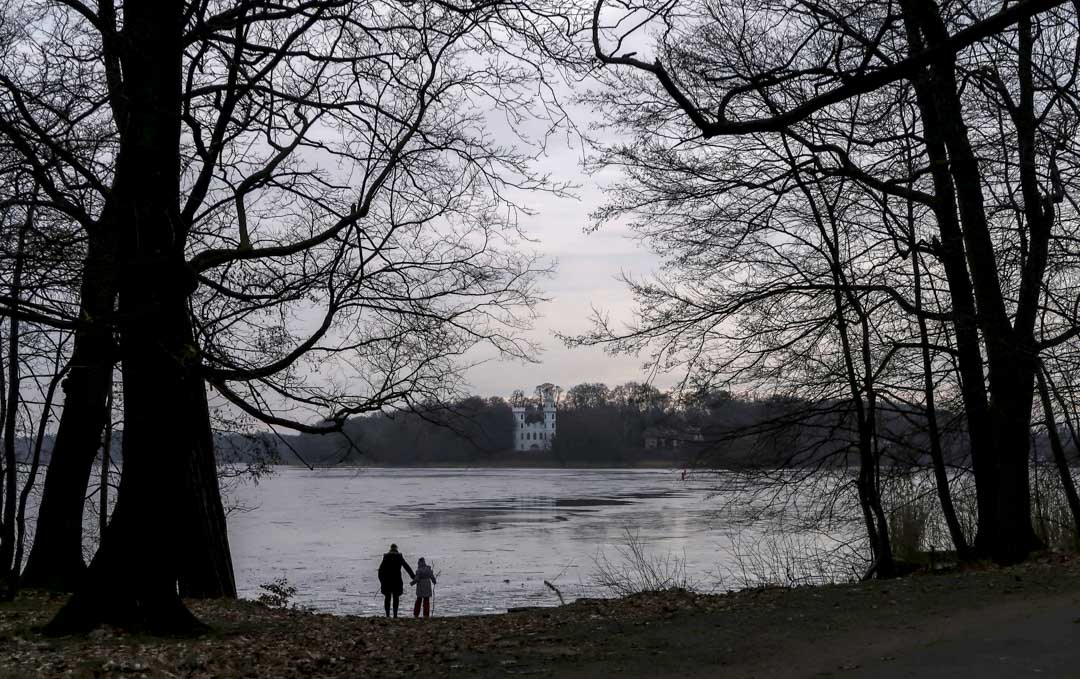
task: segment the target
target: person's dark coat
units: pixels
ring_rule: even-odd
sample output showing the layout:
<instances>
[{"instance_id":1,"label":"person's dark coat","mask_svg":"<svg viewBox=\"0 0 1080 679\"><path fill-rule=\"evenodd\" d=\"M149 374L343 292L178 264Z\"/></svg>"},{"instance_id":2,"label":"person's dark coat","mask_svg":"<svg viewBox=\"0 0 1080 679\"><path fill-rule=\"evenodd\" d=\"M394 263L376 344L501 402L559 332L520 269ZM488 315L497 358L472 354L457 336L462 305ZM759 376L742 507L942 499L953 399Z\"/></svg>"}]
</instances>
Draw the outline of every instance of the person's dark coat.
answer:
<instances>
[{"instance_id":1,"label":"person's dark coat","mask_svg":"<svg viewBox=\"0 0 1080 679\"><path fill-rule=\"evenodd\" d=\"M381 593L385 595L396 594L400 596L403 592L403 580L400 572L403 567L410 577L414 578L415 574L400 552L392 551L385 554L378 570L378 575L381 587Z\"/></svg>"}]
</instances>

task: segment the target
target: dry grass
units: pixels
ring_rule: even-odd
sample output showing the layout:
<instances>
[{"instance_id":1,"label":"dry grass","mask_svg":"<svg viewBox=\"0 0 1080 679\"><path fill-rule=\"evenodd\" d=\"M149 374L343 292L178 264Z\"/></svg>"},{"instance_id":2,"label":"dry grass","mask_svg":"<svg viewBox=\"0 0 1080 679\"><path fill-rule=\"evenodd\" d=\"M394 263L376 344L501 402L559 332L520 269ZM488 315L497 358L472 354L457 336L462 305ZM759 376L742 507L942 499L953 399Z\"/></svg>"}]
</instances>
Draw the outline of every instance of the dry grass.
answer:
<instances>
[{"instance_id":1,"label":"dry grass","mask_svg":"<svg viewBox=\"0 0 1080 679\"><path fill-rule=\"evenodd\" d=\"M1077 534L1074 521L1056 468L1042 466L1034 473L1031 493L1033 526L1037 535L1046 545L1048 549L1061 552L1080 552L1080 538Z\"/></svg>"},{"instance_id":2,"label":"dry grass","mask_svg":"<svg viewBox=\"0 0 1080 679\"><path fill-rule=\"evenodd\" d=\"M791 587L818 586L852 581L867 568L869 562L863 540L846 541L808 534L776 532L763 535L744 533L730 539L729 552L733 566L728 568L727 579L743 589L767 586Z\"/></svg>"},{"instance_id":3,"label":"dry grass","mask_svg":"<svg viewBox=\"0 0 1080 679\"><path fill-rule=\"evenodd\" d=\"M603 552L599 552L594 559L595 567L592 576L593 583L608 595L621 597L647 592L659 592L675 590L694 591L698 584L687 575L685 558L669 553L658 555L650 554L646 544L639 536L628 529L624 529L623 543L614 547L617 557L614 561Z\"/></svg>"}]
</instances>

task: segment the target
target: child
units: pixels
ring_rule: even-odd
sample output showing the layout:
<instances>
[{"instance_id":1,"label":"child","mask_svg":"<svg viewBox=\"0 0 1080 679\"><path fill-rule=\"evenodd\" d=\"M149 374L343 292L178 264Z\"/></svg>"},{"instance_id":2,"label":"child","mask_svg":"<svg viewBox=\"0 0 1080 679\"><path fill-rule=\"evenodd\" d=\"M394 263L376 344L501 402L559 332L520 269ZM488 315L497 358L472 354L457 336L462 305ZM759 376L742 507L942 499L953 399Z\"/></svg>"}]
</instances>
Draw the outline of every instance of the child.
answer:
<instances>
[{"instance_id":1,"label":"child","mask_svg":"<svg viewBox=\"0 0 1080 679\"><path fill-rule=\"evenodd\" d=\"M417 597L414 609L414 617L419 617L422 606L425 619L430 616L430 600L433 594L433 585L437 583L435 575L431 567L427 565L424 558L420 558L418 564L412 584L416 586L416 593Z\"/></svg>"}]
</instances>

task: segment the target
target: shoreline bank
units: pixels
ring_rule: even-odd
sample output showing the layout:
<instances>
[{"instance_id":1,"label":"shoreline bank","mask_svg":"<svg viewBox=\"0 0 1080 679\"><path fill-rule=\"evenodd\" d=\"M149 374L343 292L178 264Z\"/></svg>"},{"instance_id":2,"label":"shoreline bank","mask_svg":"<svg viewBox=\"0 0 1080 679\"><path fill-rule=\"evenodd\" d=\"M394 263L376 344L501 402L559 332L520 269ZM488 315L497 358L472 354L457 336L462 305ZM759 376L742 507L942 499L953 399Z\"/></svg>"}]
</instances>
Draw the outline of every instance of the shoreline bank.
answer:
<instances>
[{"instance_id":1,"label":"shoreline bank","mask_svg":"<svg viewBox=\"0 0 1080 679\"><path fill-rule=\"evenodd\" d=\"M610 600L584 600L563 606L499 615L393 620L270 609L248 601L191 601L190 606L213 630L195 639L160 639L103 628L83 637L48 639L36 631L64 600L32 592L0 607L0 677L44 676L331 677L373 676L498 677L518 675L564 677L820 676L824 673L848 676L950 676L959 667L943 653L960 653L961 667L978 667L984 676L1019 676L1038 669L1040 676L1073 676L1080 661L1080 560L1047 554L1031 562L1008 568L985 567L944 574L919 574L896 580L790 589L767 588L715 595L680 592L651 593Z\"/></svg>"}]
</instances>

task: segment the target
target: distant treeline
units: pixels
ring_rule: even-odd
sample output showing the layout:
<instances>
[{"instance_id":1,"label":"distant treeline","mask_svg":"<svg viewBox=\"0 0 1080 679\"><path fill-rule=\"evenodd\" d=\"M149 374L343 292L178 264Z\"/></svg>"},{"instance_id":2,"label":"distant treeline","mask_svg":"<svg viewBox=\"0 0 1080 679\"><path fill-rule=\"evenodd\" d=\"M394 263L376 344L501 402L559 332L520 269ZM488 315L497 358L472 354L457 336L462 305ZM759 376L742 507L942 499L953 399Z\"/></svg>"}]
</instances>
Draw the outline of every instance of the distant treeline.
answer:
<instances>
[{"instance_id":1,"label":"distant treeline","mask_svg":"<svg viewBox=\"0 0 1080 679\"><path fill-rule=\"evenodd\" d=\"M513 420L510 402L500 397L469 396L452 403L418 405L414 410L379 413L350 419L341 434L318 435L218 432L215 445L218 458L224 465L281 464L392 466L458 465L465 466L700 466L712 468L842 466L855 463L856 433L850 401L813 402L786 397L748 398L721 391L677 397L647 384L631 382L613 387L600 383L579 384L561 393L557 434L552 451L513 452ZM883 463L915 467L930 465L924 413L920 408L879 410L878 431ZM967 467L968 452L962 416L939 410L945 456L952 467ZM1039 458L1051 459L1046 434L1035 437L1034 448ZM119 430L113 440L112 460L122 460ZM50 459L52 436L43 441L43 463ZM18 446L21 458L30 441ZM1069 444L1070 459L1075 459L1075 447Z\"/></svg>"},{"instance_id":2,"label":"distant treeline","mask_svg":"<svg viewBox=\"0 0 1080 679\"><path fill-rule=\"evenodd\" d=\"M598 383L579 384L563 392L559 403L558 430L552 451L512 452L513 421L510 403L499 397L469 397L447 405L422 405L412 411L374 414L349 420L343 434L285 436L273 445L282 462L292 464L352 464L389 466L546 464L575 466L703 465L712 467L845 465L853 458L856 435L849 402L838 401L816 403L780 397L748 398L721 391L677 397L647 384L630 382L613 387ZM925 417L921 410L881 411L879 429L885 458L901 465L926 463ZM944 424L947 457L955 465L964 465L967 452L959 417L945 411L938 416Z\"/></svg>"},{"instance_id":3,"label":"distant treeline","mask_svg":"<svg viewBox=\"0 0 1080 679\"><path fill-rule=\"evenodd\" d=\"M277 447L282 462L320 465L337 463L390 466L542 464L565 465L628 465L669 463L678 457L669 450L645 450L642 434L651 427L676 425L680 421L668 395L649 385L629 383L612 388L599 384L580 384L564 393L559 404L558 431L553 450L513 453L513 417L510 402L500 397L469 397L447 405L420 405L412 411L381 413L350 419L343 434L288 436Z\"/></svg>"},{"instance_id":4,"label":"distant treeline","mask_svg":"<svg viewBox=\"0 0 1080 679\"><path fill-rule=\"evenodd\" d=\"M504 398L471 396L450 404L422 404L409 411L396 411L357 417L346 422L343 434L289 436L284 439L288 446L280 453L285 463L300 463L300 459L312 465L351 464L386 466L413 466L455 464L481 464L496 459L510 447L513 424L511 407Z\"/></svg>"}]
</instances>

